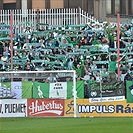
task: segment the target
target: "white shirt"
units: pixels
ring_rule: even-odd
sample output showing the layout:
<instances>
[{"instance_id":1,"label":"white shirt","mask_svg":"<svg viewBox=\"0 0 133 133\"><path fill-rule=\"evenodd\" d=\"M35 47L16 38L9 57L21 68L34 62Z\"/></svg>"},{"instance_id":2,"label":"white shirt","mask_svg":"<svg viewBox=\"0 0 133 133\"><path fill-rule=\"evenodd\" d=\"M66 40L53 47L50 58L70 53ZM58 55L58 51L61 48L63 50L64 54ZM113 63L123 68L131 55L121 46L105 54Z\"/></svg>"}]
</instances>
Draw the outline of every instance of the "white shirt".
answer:
<instances>
[{"instance_id":1,"label":"white shirt","mask_svg":"<svg viewBox=\"0 0 133 133\"><path fill-rule=\"evenodd\" d=\"M87 82L85 81L90 80L90 75L86 75L84 76L85 84L87 84Z\"/></svg>"},{"instance_id":2,"label":"white shirt","mask_svg":"<svg viewBox=\"0 0 133 133\"><path fill-rule=\"evenodd\" d=\"M117 43L118 42L114 41L114 48L117 48Z\"/></svg>"},{"instance_id":3,"label":"white shirt","mask_svg":"<svg viewBox=\"0 0 133 133\"><path fill-rule=\"evenodd\" d=\"M23 49L27 49L25 48L28 47L31 49L31 47L30 43L26 43L23 45Z\"/></svg>"},{"instance_id":4,"label":"white shirt","mask_svg":"<svg viewBox=\"0 0 133 133\"><path fill-rule=\"evenodd\" d=\"M7 61L8 59L8 57L6 56L2 56L1 59L1 61Z\"/></svg>"}]
</instances>

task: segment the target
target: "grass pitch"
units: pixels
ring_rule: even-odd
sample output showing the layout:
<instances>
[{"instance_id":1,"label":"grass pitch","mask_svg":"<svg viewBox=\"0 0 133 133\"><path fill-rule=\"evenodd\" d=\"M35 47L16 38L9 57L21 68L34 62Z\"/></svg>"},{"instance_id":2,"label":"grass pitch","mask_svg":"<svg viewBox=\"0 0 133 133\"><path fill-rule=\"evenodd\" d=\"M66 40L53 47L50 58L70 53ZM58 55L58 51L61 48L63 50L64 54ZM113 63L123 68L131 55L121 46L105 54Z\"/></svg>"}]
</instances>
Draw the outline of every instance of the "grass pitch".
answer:
<instances>
[{"instance_id":1,"label":"grass pitch","mask_svg":"<svg viewBox=\"0 0 133 133\"><path fill-rule=\"evenodd\" d=\"M119 118L121 117L113 118L0 118L0 133L133 133L133 118L129 117Z\"/></svg>"}]
</instances>

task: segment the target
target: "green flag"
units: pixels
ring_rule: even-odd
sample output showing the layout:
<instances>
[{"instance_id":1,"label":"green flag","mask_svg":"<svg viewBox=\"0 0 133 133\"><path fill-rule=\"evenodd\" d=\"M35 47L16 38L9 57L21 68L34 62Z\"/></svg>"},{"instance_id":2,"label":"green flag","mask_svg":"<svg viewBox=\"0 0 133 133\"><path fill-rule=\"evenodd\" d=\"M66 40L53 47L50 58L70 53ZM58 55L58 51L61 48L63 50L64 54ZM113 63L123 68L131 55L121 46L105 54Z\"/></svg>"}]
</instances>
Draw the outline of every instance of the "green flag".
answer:
<instances>
[{"instance_id":1,"label":"green flag","mask_svg":"<svg viewBox=\"0 0 133 133\"><path fill-rule=\"evenodd\" d=\"M34 82L33 85L33 98L53 98L68 99L73 97L73 83L71 82L66 82L50 83L46 83ZM82 81L78 81L77 83L76 81L76 85L77 97L80 98L84 98L84 82Z\"/></svg>"},{"instance_id":2,"label":"green flag","mask_svg":"<svg viewBox=\"0 0 133 133\"><path fill-rule=\"evenodd\" d=\"M27 81L29 82L22 82L22 98L24 99L28 98L32 98L32 81Z\"/></svg>"},{"instance_id":3,"label":"green flag","mask_svg":"<svg viewBox=\"0 0 133 133\"><path fill-rule=\"evenodd\" d=\"M133 81L126 81L126 93L127 99L127 103L133 103Z\"/></svg>"}]
</instances>

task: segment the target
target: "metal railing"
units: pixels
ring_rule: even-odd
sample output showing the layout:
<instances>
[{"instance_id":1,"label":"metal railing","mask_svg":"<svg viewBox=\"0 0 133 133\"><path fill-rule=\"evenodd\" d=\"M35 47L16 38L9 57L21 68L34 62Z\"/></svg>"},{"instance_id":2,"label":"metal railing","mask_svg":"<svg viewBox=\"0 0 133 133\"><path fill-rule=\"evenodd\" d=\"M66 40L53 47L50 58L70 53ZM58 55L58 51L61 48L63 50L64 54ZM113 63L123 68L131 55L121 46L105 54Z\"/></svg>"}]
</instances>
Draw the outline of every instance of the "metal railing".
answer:
<instances>
[{"instance_id":1,"label":"metal railing","mask_svg":"<svg viewBox=\"0 0 133 133\"><path fill-rule=\"evenodd\" d=\"M32 26L32 29L35 30L36 30L36 24L39 23L43 23L51 25L64 25L62 26L73 24L84 24L88 22L98 22L94 17L88 14L88 13L84 11L80 8L71 8L67 9L63 8L64 9L41 9L33 10L35 9L17 10L0 10L0 23L4 23L8 25L10 25L10 12L14 13L13 14L13 25L17 25L19 30L17 31L21 32L23 28L24 27L28 25L30 22L30 26Z\"/></svg>"}]
</instances>

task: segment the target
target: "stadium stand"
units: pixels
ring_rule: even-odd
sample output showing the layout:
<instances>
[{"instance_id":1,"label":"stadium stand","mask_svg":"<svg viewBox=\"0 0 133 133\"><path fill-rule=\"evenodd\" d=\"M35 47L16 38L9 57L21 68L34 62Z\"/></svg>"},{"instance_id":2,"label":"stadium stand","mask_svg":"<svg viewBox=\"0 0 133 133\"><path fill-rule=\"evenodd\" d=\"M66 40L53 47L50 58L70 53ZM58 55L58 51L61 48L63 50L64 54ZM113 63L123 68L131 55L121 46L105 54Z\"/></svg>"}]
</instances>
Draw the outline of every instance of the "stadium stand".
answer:
<instances>
[{"instance_id":1,"label":"stadium stand","mask_svg":"<svg viewBox=\"0 0 133 133\"><path fill-rule=\"evenodd\" d=\"M104 79L108 81L109 67L109 59L108 54L114 59L118 58L117 57L117 25L114 23L107 24L109 23L96 23L95 24L91 23L78 25L67 25L65 27L58 25L38 24L37 26L37 30L35 31L28 25L23 31L22 33L18 33L16 28L14 28L13 33L13 70L17 71L26 70L30 71L35 70L35 71L44 70L68 70L75 69L77 73L77 78L85 80L85 84L92 79L99 83L99 71L101 71ZM131 21L131 23L121 23L120 40L120 57L124 52L125 56L120 63L121 66L120 71L121 73L120 78L123 82L126 74L133 71L133 33L132 29L133 25ZM11 60L10 57L10 45L9 26L5 24L0 24L0 71L10 71ZM117 65L115 71L116 79L117 77ZM44 30L44 25L47 27Z\"/></svg>"}]
</instances>

